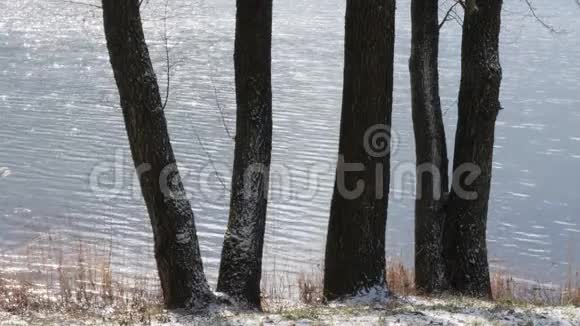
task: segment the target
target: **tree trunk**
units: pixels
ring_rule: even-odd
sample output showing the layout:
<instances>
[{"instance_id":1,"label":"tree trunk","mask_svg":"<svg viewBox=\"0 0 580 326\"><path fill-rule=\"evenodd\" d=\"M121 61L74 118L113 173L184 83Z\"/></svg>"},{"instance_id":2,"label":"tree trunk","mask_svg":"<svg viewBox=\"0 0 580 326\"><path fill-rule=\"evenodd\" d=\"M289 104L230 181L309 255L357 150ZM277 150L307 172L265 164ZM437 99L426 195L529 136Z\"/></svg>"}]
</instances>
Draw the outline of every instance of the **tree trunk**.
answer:
<instances>
[{"instance_id":1,"label":"tree trunk","mask_svg":"<svg viewBox=\"0 0 580 326\"><path fill-rule=\"evenodd\" d=\"M441 292L445 286L442 233L445 219L445 203L448 193L448 166L447 149L439 93L438 56L439 38L438 1L428 0L413 0L411 12L412 24L412 43L411 56L409 64L410 68L412 103L412 111L416 148L417 180L415 211L415 277L417 289L422 292L426 293Z\"/></svg>"},{"instance_id":2,"label":"tree trunk","mask_svg":"<svg viewBox=\"0 0 580 326\"><path fill-rule=\"evenodd\" d=\"M260 286L269 179L272 143L272 111L271 66L272 0L237 0L235 51L234 55L236 86L237 111L236 140L229 222L224 241L218 284L217 289L252 307L260 309Z\"/></svg>"},{"instance_id":3,"label":"tree trunk","mask_svg":"<svg viewBox=\"0 0 580 326\"><path fill-rule=\"evenodd\" d=\"M385 234L390 176L390 131L392 107L395 0L347 0L345 35L345 55L343 101L340 132L339 155L327 237L324 278L324 295L329 300L363 293L373 290L386 291L385 270Z\"/></svg>"},{"instance_id":4,"label":"tree trunk","mask_svg":"<svg viewBox=\"0 0 580 326\"><path fill-rule=\"evenodd\" d=\"M168 133L157 82L145 40L140 17L138 0L103 0L104 27L110 59L118 89L132 156L139 178L143 196L148 210L154 234L155 256L166 307L173 308L205 305L213 298L204 274L194 221L194 216L180 179Z\"/></svg>"},{"instance_id":5,"label":"tree trunk","mask_svg":"<svg viewBox=\"0 0 580 326\"><path fill-rule=\"evenodd\" d=\"M499 95L502 72L499 60L499 40L502 0L467 0L463 28L462 55L462 72L459 96L459 112L455 146L453 186L449 200L445 236L445 257L447 265L447 277L452 291L466 295L487 298L491 298L491 291L486 241L486 229L488 204L491 182L495 121L500 108ZM478 173L474 181L468 176L470 172Z\"/></svg>"}]
</instances>

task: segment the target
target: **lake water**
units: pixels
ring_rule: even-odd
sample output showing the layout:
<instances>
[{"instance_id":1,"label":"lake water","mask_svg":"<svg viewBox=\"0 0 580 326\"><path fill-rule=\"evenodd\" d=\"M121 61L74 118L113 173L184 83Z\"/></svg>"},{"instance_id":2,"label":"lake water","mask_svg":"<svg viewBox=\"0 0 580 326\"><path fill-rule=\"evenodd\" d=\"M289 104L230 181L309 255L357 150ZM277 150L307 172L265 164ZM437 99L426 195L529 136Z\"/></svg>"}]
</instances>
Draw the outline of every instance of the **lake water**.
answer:
<instances>
[{"instance_id":1,"label":"lake water","mask_svg":"<svg viewBox=\"0 0 580 326\"><path fill-rule=\"evenodd\" d=\"M25 268L26 248L49 238L59 238L62 244L72 246L78 241L111 245L113 262L118 270L146 272L153 269L151 229L143 202L134 181L128 146L103 34L100 9L53 0L0 1L0 246L3 268ZM580 64L580 11L571 0L536 1L537 13L560 32L551 33L530 17L523 1L506 1L503 19L501 58L504 69L502 92L503 109L498 120L492 195L489 213L489 251L492 262L528 279L561 282L570 262L580 262L580 213L580 129ZM311 271L322 261L337 150L342 87L344 1L275 1L273 47L274 140L272 188L268 216L265 269L278 272ZM235 107L233 69L234 1L176 0L169 2L167 23L172 69L169 103L166 111L174 147L194 209L206 270L213 283L217 272L229 201L225 188L229 188L234 143L227 133L235 131ZM408 71L407 67L410 45L409 1L398 1L393 128L395 132L392 193L388 222L388 254L412 263L413 247L413 177L414 155ZM447 22L442 33L440 62L442 97L448 136L454 136L459 75L460 29L456 22ZM142 10L148 41L163 93L166 79L163 39L164 0L150 0Z\"/></svg>"}]
</instances>

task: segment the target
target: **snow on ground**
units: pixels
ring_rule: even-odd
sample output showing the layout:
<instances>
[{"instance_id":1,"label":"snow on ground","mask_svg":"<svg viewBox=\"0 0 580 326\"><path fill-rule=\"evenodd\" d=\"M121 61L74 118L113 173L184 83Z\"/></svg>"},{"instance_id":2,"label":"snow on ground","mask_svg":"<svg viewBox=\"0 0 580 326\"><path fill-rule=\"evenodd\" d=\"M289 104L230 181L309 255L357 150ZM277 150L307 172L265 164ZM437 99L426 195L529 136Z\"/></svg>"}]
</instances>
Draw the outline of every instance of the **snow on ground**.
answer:
<instances>
[{"instance_id":1,"label":"snow on ground","mask_svg":"<svg viewBox=\"0 0 580 326\"><path fill-rule=\"evenodd\" d=\"M307 306L284 308L275 313L251 313L238 311L227 307L213 307L210 312L200 317L189 313L161 312L151 315L141 315L137 312L128 312L124 315L116 315L106 311L89 316L81 313L67 315L52 313L42 314L33 312L16 315L0 311L0 325L141 325L170 326L195 325L267 325L392 325L470 325L559 326L580 326L580 307L546 307L509 305L463 299L426 299L412 297L369 305L335 304L324 306Z\"/></svg>"}]
</instances>

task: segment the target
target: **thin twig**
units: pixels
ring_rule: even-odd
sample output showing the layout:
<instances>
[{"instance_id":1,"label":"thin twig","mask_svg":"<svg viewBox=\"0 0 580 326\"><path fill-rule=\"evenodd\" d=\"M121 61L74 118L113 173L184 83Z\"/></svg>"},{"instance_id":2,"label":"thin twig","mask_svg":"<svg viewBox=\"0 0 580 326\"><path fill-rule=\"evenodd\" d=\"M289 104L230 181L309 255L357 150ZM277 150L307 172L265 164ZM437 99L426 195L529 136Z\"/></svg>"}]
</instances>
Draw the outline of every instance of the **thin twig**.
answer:
<instances>
[{"instance_id":1,"label":"thin twig","mask_svg":"<svg viewBox=\"0 0 580 326\"><path fill-rule=\"evenodd\" d=\"M454 12L454 8L458 5L464 6L460 0L457 0L448 10L445 15L442 21L439 25L439 29L441 29L445 23L446 22L447 22L450 17L451 13Z\"/></svg>"},{"instance_id":2,"label":"thin twig","mask_svg":"<svg viewBox=\"0 0 580 326\"><path fill-rule=\"evenodd\" d=\"M451 8L447 11L443 11L443 9L439 8L440 11L445 13L445 17L441 24L439 25L439 29L441 29L445 21L450 21L452 20L456 22L459 27L463 27L463 21L459 14L457 13L456 8ZM450 7L454 7L458 4L459 5L465 10L465 6L462 0L453 0L454 4Z\"/></svg>"},{"instance_id":3,"label":"thin twig","mask_svg":"<svg viewBox=\"0 0 580 326\"><path fill-rule=\"evenodd\" d=\"M214 92L215 99L221 118L223 125L228 136L230 138L234 141L235 139L230 132L226 122L225 117L221 103L219 99L219 95L212 75L210 72L210 78Z\"/></svg>"},{"instance_id":4,"label":"thin twig","mask_svg":"<svg viewBox=\"0 0 580 326\"><path fill-rule=\"evenodd\" d=\"M457 12L453 11L452 14L452 16L458 25L462 27L463 25L463 20Z\"/></svg>"},{"instance_id":5,"label":"thin twig","mask_svg":"<svg viewBox=\"0 0 580 326\"><path fill-rule=\"evenodd\" d=\"M165 48L166 60L166 66L167 70L166 72L167 76L166 89L165 99L162 107L164 111L168 102L170 90L170 77L171 73L170 56L168 43L167 28L167 18L168 4L168 0L166 0L165 5L165 10L163 22L164 24L164 28L163 39Z\"/></svg>"},{"instance_id":6,"label":"thin twig","mask_svg":"<svg viewBox=\"0 0 580 326\"><path fill-rule=\"evenodd\" d=\"M199 135L195 129L194 127L194 133L197 139L199 144L204 152L207 156L210 163L216 175L216 177L222 186L225 191L230 192L231 192L226 186L217 169L210 154L206 149Z\"/></svg>"},{"instance_id":7,"label":"thin twig","mask_svg":"<svg viewBox=\"0 0 580 326\"><path fill-rule=\"evenodd\" d=\"M532 15L541 25L552 33L559 33L559 31L557 30L551 25L547 23L536 14L536 10L533 6L530 0L524 0L528 7L530 12ZM580 0L576 0L576 2L580 4Z\"/></svg>"},{"instance_id":8,"label":"thin twig","mask_svg":"<svg viewBox=\"0 0 580 326\"><path fill-rule=\"evenodd\" d=\"M457 104L458 100L456 99L451 105L450 107L449 105L443 113L443 116L446 116L449 111Z\"/></svg>"}]
</instances>

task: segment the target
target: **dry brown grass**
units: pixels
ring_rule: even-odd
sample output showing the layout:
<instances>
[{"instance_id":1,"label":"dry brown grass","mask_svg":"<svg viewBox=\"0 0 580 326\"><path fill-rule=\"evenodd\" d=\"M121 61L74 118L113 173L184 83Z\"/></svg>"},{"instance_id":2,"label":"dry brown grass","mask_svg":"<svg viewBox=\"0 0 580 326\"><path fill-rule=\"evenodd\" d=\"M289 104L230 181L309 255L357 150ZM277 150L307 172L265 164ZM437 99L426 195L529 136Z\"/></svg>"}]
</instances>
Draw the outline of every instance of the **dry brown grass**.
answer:
<instances>
[{"instance_id":1,"label":"dry brown grass","mask_svg":"<svg viewBox=\"0 0 580 326\"><path fill-rule=\"evenodd\" d=\"M562 296L562 302L565 304L569 304L577 306L580 306L580 271L573 273L569 269L568 278L563 289Z\"/></svg>"},{"instance_id":2,"label":"dry brown grass","mask_svg":"<svg viewBox=\"0 0 580 326\"><path fill-rule=\"evenodd\" d=\"M399 296L407 296L416 294L414 282L414 272L407 267L398 259L392 259L387 262L386 275L387 281L390 291Z\"/></svg>"},{"instance_id":3,"label":"dry brown grass","mask_svg":"<svg viewBox=\"0 0 580 326\"><path fill-rule=\"evenodd\" d=\"M282 303L287 303L288 299L298 299L300 303L307 305L316 305L324 303L323 290L323 270L319 268L309 272L302 272L293 280L286 274L277 277L272 274L265 275L262 285L263 298L262 304L265 311L274 312L278 310ZM414 278L413 272L409 269L398 259L392 259L387 265L386 275L390 290L395 294L399 296L415 295ZM297 290L296 294L293 292Z\"/></svg>"},{"instance_id":4,"label":"dry brown grass","mask_svg":"<svg viewBox=\"0 0 580 326\"><path fill-rule=\"evenodd\" d=\"M499 300L503 301L514 300L516 297L516 285L514 279L508 274L504 272L496 272L491 274L491 283L493 296L495 300Z\"/></svg>"},{"instance_id":5,"label":"dry brown grass","mask_svg":"<svg viewBox=\"0 0 580 326\"><path fill-rule=\"evenodd\" d=\"M563 287L561 287L533 282L518 281L505 270L499 270L491 273L491 283L494 300L500 303L524 305L528 304L537 305L571 305L580 306L580 271L569 275ZM398 296L408 296L417 295L414 283L414 274L412 269L408 267L399 259L390 259L387 264L386 276L390 292ZM323 272L319 270L308 273L300 273L297 279L298 298L302 304L313 305L324 302L323 293ZM291 288L286 277L285 286Z\"/></svg>"},{"instance_id":6,"label":"dry brown grass","mask_svg":"<svg viewBox=\"0 0 580 326\"><path fill-rule=\"evenodd\" d=\"M100 310L107 308L112 311L112 318L130 323L145 321L162 309L162 302L157 280L153 277L126 277L119 275L113 275L110 254L100 254L93 246L80 241L72 251L66 253L53 247L50 242L41 249L32 247L26 248L27 272L7 272L7 268L0 268L0 310L16 314L32 311L76 314L99 315Z\"/></svg>"},{"instance_id":7,"label":"dry brown grass","mask_svg":"<svg viewBox=\"0 0 580 326\"><path fill-rule=\"evenodd\" d=\"M562 287L552 285L548 285L537 282L528 282L516 280L511 274L504 270L493 271L490 276L493 296L495 301L502 302L508 302L522 304L547 305L571 305L580 306L580 272L572 273L572 267L570 267L569 274ZM389 289L395 294L401 296L417 295L414 284L414 272L398 259L391 259L388 263L386 272Z\"/></svg>"},{"instance_id":8,"label":"dry brown grass","mask_svg":"<svg viewBox=\"0 0 580 326\"><path fill-rule=\"evenodd\" d=\"M298 284L299 298L300 302L310 305L320 304L324 301L323 294L323 280L321 272L315 272L311 273L301 273L298 277Z\"/></svg>"},{"instance_id":9,"label":"dry brown grass","mask_svg":"<svg viewBox=\"0 0 580 326\"><path fill-rule=\"evenodd\" d=\"M41 311L90 314L106 308L112 308L115 314L129 320L138 322L150 319L162 309L162 300L156 276L114 275L111 263L111 251L102 251L87 243L79 241L73 246L75 250L65 253L52 244L49 236L49 246L45 248L30 247L25 249L26 268L24 272L8 272L8 268L0 268L0 310L18 314L30 311ZM491 276L494 299L501 303L549 305L570 304L580 306L580 272L572 272L573 268L570 263L569 275L562 287L553 287L518 281L505 271L495 271ZM287 273L277 274L265 274L263 278L263 307L265 311L272 312L280 311L294 304L297 300L303 304L311 306L323 303L323 270L318 268L294 277ZM398 259L389 259L386 270L386 278L391 292L398 296L416 295L413 271Z\"/></svg>"},{"instance_id":10,"label":"dry brown grass","mask_svg":"<svg viewBox=\"0 0 580 326\"><path fill-rule=\"evenodd\" d=\"M288 306L288 299L295 296L293 289L295 284L288 274L268 273L264 273L262 276L261 292L262 296L261 304L264 311L273 312L279 312Z\"/></svg>"},{"instance_id":11,"label":"dry brown grass","mask_svg":"<svg viewBox=\"0 0 580 326\"><path fill-rule=\"evenodd\" d=\"M580 271L574 274L570 273L562 286L547 284L543 284L539 282L529 282L516 280L511 274L504 270L496 271L491 274L492 293L495 301L519 304L548 305L571 305L580 306Z\"/></svg>"}]
</instances>

